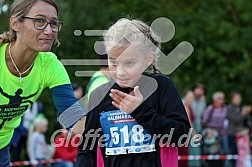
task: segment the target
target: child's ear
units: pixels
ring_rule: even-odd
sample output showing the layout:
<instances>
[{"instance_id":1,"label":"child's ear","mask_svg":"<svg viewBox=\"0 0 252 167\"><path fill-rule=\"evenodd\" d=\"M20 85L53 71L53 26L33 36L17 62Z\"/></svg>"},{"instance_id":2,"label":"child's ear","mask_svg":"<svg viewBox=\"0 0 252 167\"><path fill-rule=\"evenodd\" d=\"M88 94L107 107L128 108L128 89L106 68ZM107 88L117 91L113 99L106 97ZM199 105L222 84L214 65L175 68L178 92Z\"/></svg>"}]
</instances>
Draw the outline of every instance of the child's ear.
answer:
<instances>
[{"instance_id":1,"label":"child's ear","mask_svg":"<svg viewBox=\"0 0 252 167\"><path fill-rule=\"evenodd\" d=\"M10 26L12 30L16 32L19 31L20 26L20 22L18 21L17 17L13 16L10 18Z\"/></svg>"},{"instance_id":2,"label":"child's ear","mask_svg":"<svg viewBox=\"0 0 252 167\"><path fill-rule=\"evenodd\" d=\"M153 52L151 52L148 56L146 60L146 65L147 67L151 65L153 63L154 57L155 56Z\"/></svg>"}]
</instances>

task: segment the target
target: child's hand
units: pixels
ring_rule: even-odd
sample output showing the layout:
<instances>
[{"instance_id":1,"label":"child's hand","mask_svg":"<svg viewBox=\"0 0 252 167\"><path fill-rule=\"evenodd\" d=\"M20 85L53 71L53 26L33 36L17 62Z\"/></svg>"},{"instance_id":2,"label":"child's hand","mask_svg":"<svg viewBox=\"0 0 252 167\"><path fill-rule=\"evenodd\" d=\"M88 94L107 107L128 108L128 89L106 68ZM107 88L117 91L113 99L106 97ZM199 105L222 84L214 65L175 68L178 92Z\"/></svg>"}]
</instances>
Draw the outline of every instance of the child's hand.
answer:
<instances>
[{"instance_id":1,"label":"child's hand","mask_svg":"<svg viewBox=\"0 0 252 167\"><path fill-rule=\"evenodd\" d=\"M143 101L143 97L139 90L139 86L136 86L134 89L134 95L127 94L118 90L114 89L111 89L110 97L113 99L112 104L117 108L129 114L133 112L142 102Z\"/></svg>"}]
</instances>

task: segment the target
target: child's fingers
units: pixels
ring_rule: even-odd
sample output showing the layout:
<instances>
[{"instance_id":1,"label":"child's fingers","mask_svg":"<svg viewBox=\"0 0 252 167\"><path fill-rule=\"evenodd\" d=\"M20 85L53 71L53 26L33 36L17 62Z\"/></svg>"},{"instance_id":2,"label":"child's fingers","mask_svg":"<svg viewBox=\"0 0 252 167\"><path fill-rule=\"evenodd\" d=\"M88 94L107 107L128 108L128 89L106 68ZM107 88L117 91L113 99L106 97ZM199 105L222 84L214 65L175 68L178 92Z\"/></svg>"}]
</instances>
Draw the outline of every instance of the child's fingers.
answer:
<instances>
[{"instance_id":1,"label":"child's fingers","mask_svg":"<svg viewBox=\"0 0 252 167\"><path fill-rule=\"evenodd\" d=\"M111 93L119 95L123 100L128 94L125 93L121 91L115 89L111 89Z\"/></svg>"},{"instance_id":2,"label":"child's fingers","mask_svg":"<svg viewBox=\"0 0 252 167\"><path fill-rule=\"evenodd\" d=\"M136 97L142 97L142 95L139 89L139 86L136 86L134 89L134 93Z\"/></svg>"},{"instance_id":3,"label":"child's fingers","mask_svg":"<svg viewBox=\"0 0 252 167\"><path fill-rule=\"evenodd\" d=\"M113 91L115 90L111 90L111 93L109 94L112 99L113 99L118 103L125 99L127 95L128 97L128 94L127 94L117 90Z\"/></svg>"},{"instance_id":4,"label":"child's fingers","mask_svg":"<svg viewBox=\"0 0 252 167\"><path fill-rule=\"evenodd\" d=\"M123 99L119 96L116 94L110 93L109 95L116 103L120 104L120 103Z\"/></svg>"},{"instance_id":5,"label":"child's fingers","mask_svg":"<svg viewBox=\"0 0 252 167\"><path fill-rule=\"evenodd\" d=\"M120 108L119 104L114 101L112 101L112 106L113 104L116 108L120 109Z\"/></svg>"}]
</instances>

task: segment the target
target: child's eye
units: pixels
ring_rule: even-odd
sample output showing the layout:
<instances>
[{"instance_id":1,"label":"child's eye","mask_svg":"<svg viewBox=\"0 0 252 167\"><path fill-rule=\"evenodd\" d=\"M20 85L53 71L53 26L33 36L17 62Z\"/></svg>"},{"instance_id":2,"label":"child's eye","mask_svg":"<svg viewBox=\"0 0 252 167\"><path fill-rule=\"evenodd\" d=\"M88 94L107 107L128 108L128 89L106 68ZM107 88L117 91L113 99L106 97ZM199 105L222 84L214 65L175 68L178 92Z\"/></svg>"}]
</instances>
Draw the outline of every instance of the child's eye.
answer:
<instances>
[{"instance_id":1,"label":"child's eye","mask_svg":"<svg viewBox=\"0 0 252 167\"><path fill-rule=\"evenodd\" d=\"M109 60L110 64L112 65L116 65L116 61L112 60Z\"/></svg>"},{"instance_id":2,"label":"child's eye","mask_svg":"<svg viewBox=\"0 0 252 167\"><path fill-rule=\"evenodd\" d=\"M128 62L127 61L126 66L132 66L136 63L134 62Z\"/></svg>"}]
</instances>

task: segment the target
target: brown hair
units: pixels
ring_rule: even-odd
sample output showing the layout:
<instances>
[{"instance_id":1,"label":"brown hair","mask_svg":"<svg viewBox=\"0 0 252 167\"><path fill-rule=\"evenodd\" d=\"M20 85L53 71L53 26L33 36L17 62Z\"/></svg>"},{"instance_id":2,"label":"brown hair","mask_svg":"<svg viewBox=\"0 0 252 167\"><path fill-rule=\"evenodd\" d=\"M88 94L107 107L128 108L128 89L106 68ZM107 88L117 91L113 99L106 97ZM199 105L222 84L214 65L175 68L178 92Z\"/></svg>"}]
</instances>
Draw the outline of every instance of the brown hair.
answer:
<instances>
[{"instance_id":1,"label":"brown hair","mask_svg":"<svg viewBox=\"0 0 252 167\"><path fill-rule=\"evenodd\" d=\"M30 10L31 8L36 2L41 1L45 2L55 7L57 14L59 13L58 9L58 5L52 0L16 0L13 5L10 15L13 16L17 17L18 21L23 22L23 18L22 17L26 15ZM10 30L7 32L3 32L5 33L0 34L0 46L5 43L11 42L16 40L16 33L10 26ZM58 46L60 44L57 38L56 37L55 42Z\"/></svg>"}]
</instances>

